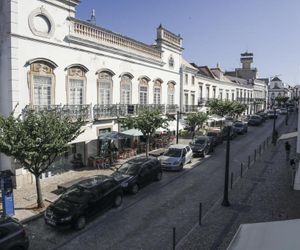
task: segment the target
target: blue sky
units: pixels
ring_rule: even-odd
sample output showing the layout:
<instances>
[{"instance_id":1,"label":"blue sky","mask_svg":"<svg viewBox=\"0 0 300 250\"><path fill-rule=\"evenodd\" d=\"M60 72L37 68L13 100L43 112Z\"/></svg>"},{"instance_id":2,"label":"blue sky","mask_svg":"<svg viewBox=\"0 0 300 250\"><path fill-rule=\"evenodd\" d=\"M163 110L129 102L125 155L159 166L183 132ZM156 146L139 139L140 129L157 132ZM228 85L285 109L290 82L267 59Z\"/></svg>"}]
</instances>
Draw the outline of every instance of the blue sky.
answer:
<instances>
[{"instance_id":1,"label":"blue sky","mask_svg":"<svg viewBox=\"0 0 300 250\"><path fill-rule=\"evenodd\" d=\"M169 30L176 34L180 34L183 38L184 56L189 62L194 62L200 65L207 65L214 68L218 62L223 70L231 70L240 66L240 53L247 50L254 53L254 62L253 66L258 68L259 77L269 77L277 75L286 82L292 85L300 83L300 0L175 0L110 0L106 1L96 0L82 0L77 9L77 18L85 20L90 18L91 9L95 7L98 25L148 44L153 44L156 37L156 29L160 23Z\"/></svg>"}]
</instances>

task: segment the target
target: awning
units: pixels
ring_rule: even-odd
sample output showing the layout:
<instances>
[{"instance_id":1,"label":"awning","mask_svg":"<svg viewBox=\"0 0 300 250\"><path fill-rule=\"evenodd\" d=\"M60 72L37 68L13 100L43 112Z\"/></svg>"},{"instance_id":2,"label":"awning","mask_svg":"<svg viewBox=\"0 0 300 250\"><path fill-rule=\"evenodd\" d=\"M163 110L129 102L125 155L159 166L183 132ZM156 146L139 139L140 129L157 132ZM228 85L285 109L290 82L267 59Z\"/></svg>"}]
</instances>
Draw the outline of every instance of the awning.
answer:
<instances>
[{"instance_id":1,"label":"awning","mask_svg":"<svg viewBox=\"0 0 300 250\"><path fill-rule=\"evenodd\" d=\"M110 132L109 132L99 135L99 139L102 140L122 140L131 138L131 136L123 133L120 133L116 131L112 131Z\"/></svg>"},{"instance_id":2,"label":"awning","mask_svg":"<svg viewBox=\"0 0 300 250\"><path fill-rule=\"evenodd\" d=\"M71 144L83 142L87 143L93 140L96 140L97 138L96 128L94 127L84 127L86 128L81 128L85 131L79 135L76 139L69 143L67 144Z\"/></svg>"},{"instance_id":3,"label":"awning","mask_svg":"<svg viewBox=\"0 0 300 250\"><path fill-rule=\"evenodd\" d=\"M278 142L280 140L286 140L294 138L297 138L298 134L298 132L296 131L294 132L283 134L278 138Z\"/></svg>"},{"instance_id":4,"label":"awning","mask_svg":"<svg viewBox=\"0 0 300 250\"><path fill-rule=\"evenodd\" d=\"M122 133L130 136L143 136L143 134L140 130L136 129L131 129L127 130L122 132Z\"/></svg>"},{"instance_id":5,"label":"awning","mask_svg":"<svg viewBox=\"0 0 300 250\"><path fill-rule=\"evenodd\" d=\"M299 231L300 231L300 219L295 219L293 220L289 220L269 222L262 223L244 224L241 225L235 235L227 249L228 250L270 250L290 250L299 249L300 243Z\"/></svg>"}]
</instances>

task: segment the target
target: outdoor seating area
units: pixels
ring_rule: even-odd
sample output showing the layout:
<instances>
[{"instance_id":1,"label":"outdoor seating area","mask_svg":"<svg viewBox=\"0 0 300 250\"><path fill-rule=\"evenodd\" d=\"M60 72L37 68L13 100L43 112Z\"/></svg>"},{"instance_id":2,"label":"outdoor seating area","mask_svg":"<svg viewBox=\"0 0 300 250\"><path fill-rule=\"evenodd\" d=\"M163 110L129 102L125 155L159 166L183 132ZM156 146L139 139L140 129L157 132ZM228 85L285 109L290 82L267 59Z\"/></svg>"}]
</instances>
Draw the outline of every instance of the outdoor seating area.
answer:
<instances>
[{"instance_id":1,"label":"outdoor seating area","mask_svg":"<svg viewBox=\"0 0 300 250\"><path fill-rule=\"evenodd\" d=\"M88 158L88 167L92 168L105 169L109 168L118 163L118 161L125 160L146 152L146 140L143 135L139 130L133 129L122 132L115 132L117 131L108 132L99 136L99 154ZM163 132L156 134L150 138L149 151L166 148L174 142L175 136L171 135L167 132Z\"/></svg>"}]
</instances>

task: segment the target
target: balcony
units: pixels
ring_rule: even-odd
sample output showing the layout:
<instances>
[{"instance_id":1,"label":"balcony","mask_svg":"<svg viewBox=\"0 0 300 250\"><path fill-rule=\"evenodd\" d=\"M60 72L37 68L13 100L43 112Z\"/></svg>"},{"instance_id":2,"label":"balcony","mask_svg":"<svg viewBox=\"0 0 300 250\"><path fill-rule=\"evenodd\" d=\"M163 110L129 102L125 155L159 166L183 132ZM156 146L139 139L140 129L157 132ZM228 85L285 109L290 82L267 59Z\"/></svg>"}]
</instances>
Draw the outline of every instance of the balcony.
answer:
<instances>
[{"instance_id":1,"label":"balcony","mask_svg":"<svg viewBox=\"0 0 300 250\"><path fill-rule=\"evenodd\" d=\"M183 112L186 113L197 112L198 111L198 107L200 106L197 105L184 105L183 108Z\"/></svg>"},{"instance_id":2,"label":"balcony","mask_svg":"<svg viewBox=\"0 0 300 250\"><path fill-rule=\"evenodd\" d=\"M96 120L107 119L117 117L119 116L118 107L118 105L116 104L110 104L106 105L96 104L93 108L94 119Z\"/></svg>"},{"instance_id":3,"label":"balcony","mask_svg":"<svg viewBox=\"0 0 300 250\"><path fill-rule=\"evenodd\" d=\"M76 119L80 118L86 121L91 120L91 105L64 105L63 107L60 105L26 105L22 112L23 117L27 117L26 116L29 111L40 112L57 112L66 117L68 117L72 120L76 120Z\"/></svg>"},{"instance_id":4,"label":"balcony","mask_svg":"<svg viewBox=\"0 0 300 250\"><path fill-rule=\"evenodd\" d=\"M152 59L156 61L161 62L161 58L162 52L158 49L153 46L149 45L143 43L127 37L121 35L105 29L101 27L93 25L87 22L70 17L68 18L71 24L70 33L68 38L71 42L72 40L79 41L83 41L97 44L101 46L102 45L106 47L120 50L124 52L131 53L143 56ZM172 39L173 42L174 38L168 34L168 40ZM174 42L178 42L177 40Z\"/></svg>"},{"instance_id":5,"label":"balcony","mask_svg":"<svg viewBox=\"0 0 300 250\"><path fill-rule=\"evenodd\" d=\"M178 105L172 105L168 104L167 106L166 104L166 113L169 114L176 113L179 108Z\"/></svg>"},{"instance_id":6,"label":"balcony","mask_svg":"<svg viewBox=\"0 0 300 250\"><path fill-rule=\"evenodd\" d=\"M92 119L91 106L91 104L87 105L64 105L61 111L63 115L68 117L72 120L82 119L83 120L88 121Z\"/></svg>"}]
</instances>

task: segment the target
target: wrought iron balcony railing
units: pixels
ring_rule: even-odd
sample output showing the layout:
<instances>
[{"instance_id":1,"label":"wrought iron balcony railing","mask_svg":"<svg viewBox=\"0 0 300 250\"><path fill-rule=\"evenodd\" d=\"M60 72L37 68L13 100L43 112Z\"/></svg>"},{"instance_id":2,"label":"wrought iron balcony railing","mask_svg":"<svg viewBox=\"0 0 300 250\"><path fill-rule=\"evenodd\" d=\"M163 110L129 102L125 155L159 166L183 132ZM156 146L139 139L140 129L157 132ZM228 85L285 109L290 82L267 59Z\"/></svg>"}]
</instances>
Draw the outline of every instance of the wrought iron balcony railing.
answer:
<instances>
[{"instance_id":1,"label":"wrought iron balcony railing","mask_svg":"<svg viewBox=\"0 0 300 250\"><path fill-rule=\"evenodd\" d=\"M166 105L166 113L168 114L172 113L176 113L177 112L179 108L178 105L173 105L170 104Z\"/></svg>"},{"instance_id":2,"label":"wrought iron balcony railing","mask_svg":"<svg viewBox=\"0 0 300 250\"><path fill-rule=\"evenodd\" d=\"M65 116L69 117L73 120L79 119L79 118L84 120L87 121L92 119L91 106L91 104L88 104L84 105L64 105L62 109L62 114Z\"/></svg>"},{"instance_id":3,"label":"wrought iron balcony railing","mask_svg":"<svg viewBox=\"0 0 300 250\"><path fill-rule=\"evenodd\" d=\"M198 107L200 106L196 105L184 105L183 108L183 112L188 113L193 112L197 112L198 111Z\"/></svg>"}]
</instances>

